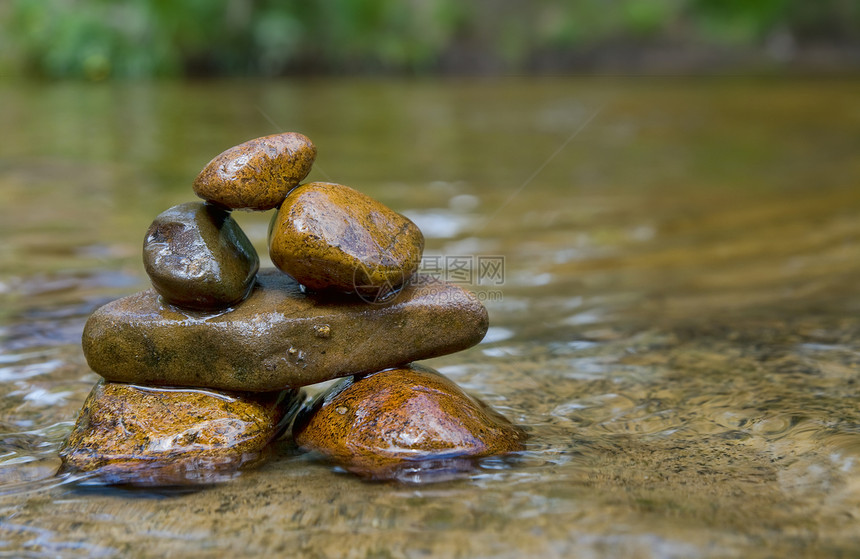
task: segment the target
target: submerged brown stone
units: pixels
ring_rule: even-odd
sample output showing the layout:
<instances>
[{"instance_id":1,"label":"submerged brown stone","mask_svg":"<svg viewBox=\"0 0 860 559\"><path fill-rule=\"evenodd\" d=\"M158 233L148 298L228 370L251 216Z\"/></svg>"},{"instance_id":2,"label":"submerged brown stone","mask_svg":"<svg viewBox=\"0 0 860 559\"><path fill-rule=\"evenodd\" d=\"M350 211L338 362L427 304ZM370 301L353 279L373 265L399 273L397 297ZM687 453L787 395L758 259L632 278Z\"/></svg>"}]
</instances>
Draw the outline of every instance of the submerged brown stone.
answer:
<instances>
[{"instance_id":1,"label":"submerged brown stone","mask_svg":"<svg viewBox=\"0 0 860 559\"><path fill-rule=\"evenodd\" d=\"M232 394L210 390L149 387L99 381L87 398L71 434L60 454L63 472L87 472L106 483L140 485L177 485L214 482L234 475L236 471L259 462L268 443L274 439L289 408L296 407L298 396L295 391L261 394Z\"/></svg>"},{"instance_id":2,"label":"submerged brown stone","mask_svg":"<svg viewBox=\"0 0 860 559\"><path fill-rule=\"evenodd\" d=\"M260 271L254 290L242 304L217 314L196 313L169 306L150 289L112 302L93 312L83 332L83 351L91 369L109 380L159 385L199 386L229 390L267 391L307 385L342 376L368 372L459 351L480 342L489 326L486 310L474 295L454 285L419 275L385 303L372 305L352 299L313 296L303 292L295 280L276 270Z\"/></svg>"},{"instance_id":3,"label":"submerged brown stone","mask_svg":"<svg viewBox=\"0 0 860 559\"><path fill-rule=\"evenodd\" d=\"M375 478L386 478L396 471L399 464L433 460L437 461L467 456L476 457L503 454L521 449L525 436L524 432L481 401L468 395L453 382L432 369L413 364L406 367L343 379L318 396L312 405L297 417L294 427L294 437L297 444L304 449L320 452L354 473Z\"/></svg>"},{"instance_id":4,"label":"submerged brown stone","mask_svg":"<svg viewBox=\"0 0 860 559\"><path fill-rule=\"evenodd\" d=\"M193 189L200 197L232 209L268 210L277 206L283 201L289 191L307 176L315 159L317 151L313 143L302 134L290 132L253 139L228 149L212 159L194 180Z\"/></svg>"},{"instance_id":5,"label":"submerged brown stone","mask_svg":"<svg viewBox=\"0 0 860 559\"><path fill-rule=\"evenodd\" d=\"M201 202L190 202L172 207L156 217L145 235L143 250L143 262L154 288L170 303L183 307L200 310L214 310L238 303L247 296L254 282L255 275L259 267L259 258L252 244L236 222L225 209Z\"/></svg>"},{"instance_id":6,"label":"submerged brown stone","mask_svg":"<svg viewBox=\"0 0 860 559\"><path fill-rule=\"evenodd\" d=\"M269 243L270 257L277 267L311 289L356 293L363 297L378 300L396 289L413 275L419 266L424 246L424 236L413 222L379 202L349 187L331 183L316 182L301 185L289 193L273 222Z\"/></svg>"}]
</instances>

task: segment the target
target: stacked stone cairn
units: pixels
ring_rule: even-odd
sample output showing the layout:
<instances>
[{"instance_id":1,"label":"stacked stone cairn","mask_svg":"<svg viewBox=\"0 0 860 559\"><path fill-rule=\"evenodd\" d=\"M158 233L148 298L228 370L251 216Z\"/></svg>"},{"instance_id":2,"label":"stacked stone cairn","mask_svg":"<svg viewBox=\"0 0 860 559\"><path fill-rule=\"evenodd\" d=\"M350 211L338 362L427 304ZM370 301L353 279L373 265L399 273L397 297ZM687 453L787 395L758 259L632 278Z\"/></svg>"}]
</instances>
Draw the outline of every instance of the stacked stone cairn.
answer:
<instances>
[{"instance_id":1,"label":"stacked stone cairn","mask_svg":"<svg viewBox=\"0 0 860 559\"><path fill-rule=\"evenodd\" d=\"M168 485L217 481L262 461L290 426L297 448L319 453L357 475L385 479L405 465L506 453L521 449L524 432L437 372L411 362L460 351L481 341L488 327L487 312L475 296L459 287L418 273L424 238L415 224L377 201L345 185L316 182L302 184L316 158L316 147L302 134L286 133L250 140L216 156L193 181L194 192L205 201L180 204L158 215L144 237L143 260L153 288L112 302L94 311L83 332L83 350L90 368L104 378L92 389L61 455L63 472L83 472L107 484ZM260 270L256 250L231 215L231 210L275 210L269 233L269 252L276 269ZM301 387L341 378L307 403Z\"/></svg>"}]
</instances>

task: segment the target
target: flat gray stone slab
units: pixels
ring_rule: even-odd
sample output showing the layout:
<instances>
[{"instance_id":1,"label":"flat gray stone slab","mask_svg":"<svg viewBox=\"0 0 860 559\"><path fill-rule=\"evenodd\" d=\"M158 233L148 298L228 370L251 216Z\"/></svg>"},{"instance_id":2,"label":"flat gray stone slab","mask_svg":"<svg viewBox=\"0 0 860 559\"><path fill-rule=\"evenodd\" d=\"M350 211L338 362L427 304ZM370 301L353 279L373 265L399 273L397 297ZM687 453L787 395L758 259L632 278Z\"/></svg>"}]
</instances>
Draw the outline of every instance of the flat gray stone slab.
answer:
<instances>
[{"instance_id":1,"label":"flat gray stone slab","mask_svg":"<svg viewBox=\"0 0 860 559\"><path fill-rule=\"evenodd\" d=\"M248 299L236 307L214 314L198 313L169 305L152 289L111 302L93 312L83 332L83 351L91 369L108 380L144 384L206 387L225 390L268 391L308 385L343 376L371 372L466 349L482 340L489 324L486 310L476 297L461 287L418 274L397 294L385 303L371 304L355 298L335 298L303 293L297 281L275 269L258 273L257 284Z\"/></svg>"}]
</instances>

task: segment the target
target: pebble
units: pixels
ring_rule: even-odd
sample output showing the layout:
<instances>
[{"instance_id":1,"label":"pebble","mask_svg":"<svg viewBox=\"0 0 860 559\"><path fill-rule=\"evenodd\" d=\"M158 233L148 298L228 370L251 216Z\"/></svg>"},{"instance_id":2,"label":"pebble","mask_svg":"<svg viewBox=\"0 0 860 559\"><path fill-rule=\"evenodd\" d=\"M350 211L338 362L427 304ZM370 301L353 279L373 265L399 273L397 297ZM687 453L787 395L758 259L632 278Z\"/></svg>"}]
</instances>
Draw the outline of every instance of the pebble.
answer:
<instances>
[{"instance_id":1,"label":"pebble","mask_svg":"<svg viewBox=\"0 0 860 559\"><path fill-rule=\"evenodd\" d=\"M288 414L297 408L302 396L296 391L252 395L226 393L200 389L165 388L106 382L99 382L87 398L70 436L60 452L62 463L61 472L86 472L105 483L147 486L180 485L221 481L234 476L238 470L257 465L265 456L263 450L279 433Z\"/></svg>"},{"instance_id":2,"label":"pebble","mask_svg":"<svg viewBox=\"0 0 860 559\"><path fill-rule=\"evenodd\" d=\"M298 414L293 429L296 444L305 450L319 452L353 473L377 479L389 478L403 464L468 456L475 457L504 454L522 449L526 433L481 401L468 395L452 381L430 368L413 364L408 366L340 380L318 396L310 406Z\"/></svg>"},{"instance_id":3,"label":"pebble","mask_svg":"<svg viewBox=\"0 0 860 559\"><path fill-rule=\"evenodd\" d=\"M298 186L287 197L274 220L269 242L270 256L275 266L312 290L353 293L372 301L380 301L395 291L415 273L420 263L424 245L423 234L413 222L379 202L347 186L331 183L315 182Z\"/></svg>"},{"instance_id":4,"label":"pebble","mask_svg":"<svg viewBox=\"0 0 860 559\"><path fill-rule=\"evenodd\" d=\"M144 266L154 288L167 302L185 308L199 310L211 310L222 309L240 302L250 293L259 267L259 257L251 242L226 210L203 202L190 202L173 207L156 217L146 234L143 247Z\"/></svg>"},{"instance_id":5,"label":"pebble","mask_svg":"<svg viewBox=\"0 0 860 559\"><path fill-rule=\"evenodd\" d=\"M193 190L199 197L231 209L268 210L280 205L290 190L300 183L308 174L316 157L317 151L313 143L302 134L290 132L253 139L228 149L211 160L193 182Z\"/></svg>"},{"instance_id":6,"label":"pebble","mask_svg":"<svg viewBox=\"0 0 860 559\"><path fill-rule=\"evenodd\" d=\"M294 279L272 268L257 274L257 286L242 304L216 314L188 312L165 303L153 289L113 301L93 312L83 331L83 352L91 369L108 380L141 384L194 386L228 390L269 391L308 385L339 377L375 371L466 349L480 342L488 328L488 313L476 296L458 286L418 274L396 296L374 306L351 297L326 297L304 292Z\"/></svg>"}]
</instances>

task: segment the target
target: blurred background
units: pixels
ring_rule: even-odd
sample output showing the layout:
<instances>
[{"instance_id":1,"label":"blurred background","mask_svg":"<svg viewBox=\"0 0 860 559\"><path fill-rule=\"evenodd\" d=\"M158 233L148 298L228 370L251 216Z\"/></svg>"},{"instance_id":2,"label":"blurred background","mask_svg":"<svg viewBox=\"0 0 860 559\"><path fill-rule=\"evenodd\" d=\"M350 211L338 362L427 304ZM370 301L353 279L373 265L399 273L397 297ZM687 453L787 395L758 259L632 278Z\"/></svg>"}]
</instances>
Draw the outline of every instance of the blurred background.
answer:
<instances>
[{"instance_id":1,"label":"blurred background","mask_svg":"<svg viewBox=\"0 0 860 559\"><path fill-rule=\"evenodd\" d=\"M162 0L4 0L0 5L0 68L4 74L83 79L226 76L279 76L295 74L482 74L582 72L634 72L771 71L783 69L840 70L860 68L860 2L847 0L479 0L470 3L457 0L192 0L181 2Z\"/></svg>"}]
</instances>

